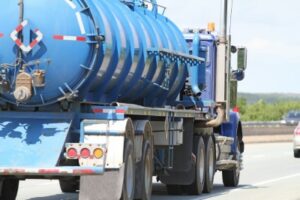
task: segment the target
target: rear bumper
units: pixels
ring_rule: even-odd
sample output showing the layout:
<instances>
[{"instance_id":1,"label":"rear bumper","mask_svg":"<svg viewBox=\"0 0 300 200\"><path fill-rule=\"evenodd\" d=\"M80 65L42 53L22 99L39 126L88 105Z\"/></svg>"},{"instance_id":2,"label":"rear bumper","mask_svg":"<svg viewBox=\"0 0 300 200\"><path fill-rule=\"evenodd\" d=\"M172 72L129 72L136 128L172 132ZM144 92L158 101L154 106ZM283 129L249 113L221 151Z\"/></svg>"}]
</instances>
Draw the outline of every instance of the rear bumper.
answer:
<instances>
[{"instance_id":1,"label":"rear bumper","mask_svg":"<svg viewBox=\"0 0 300 200\"><path fill-rule=\"evenodd\" d=\"M56 167L52 168L0 168L0 176L77 176L100 175L104 174L104 168L102 167Z\"/></svg>"}]
</instances>

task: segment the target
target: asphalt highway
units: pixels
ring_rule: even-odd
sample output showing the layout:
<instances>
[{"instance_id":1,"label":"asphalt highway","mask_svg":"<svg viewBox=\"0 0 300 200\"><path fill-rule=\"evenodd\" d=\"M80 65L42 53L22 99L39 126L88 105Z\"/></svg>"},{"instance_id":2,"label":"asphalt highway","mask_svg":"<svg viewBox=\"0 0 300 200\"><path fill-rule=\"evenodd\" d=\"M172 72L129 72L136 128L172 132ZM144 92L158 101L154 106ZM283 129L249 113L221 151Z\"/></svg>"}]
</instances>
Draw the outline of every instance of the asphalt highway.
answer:
<instances>
[{"instance_id":1,"label":"asphalt highway","mask_svg":"<svg viewBox=\"0 0 300 200\"><path fill-rule=\"evenodd\" d=\"M204 194L200 196L168 196L165 188L162 184L154 183L153 194L153 200L198 200L202 199L217 200L248 200L261 200L265 199L280 200L300 200L300 159L293 158L292 143L271 143L269 144L248 144L246 147L244 157L244 169L241 173L240 186L237 188L224 188L222 182L221 174L219 171L215 177L215 183L213 192L209 194ZM78 194L62 194L57 181L33 180L28 180L21 183L17 199L20 200L78 200Z\"/></svg>"}]
</instances>

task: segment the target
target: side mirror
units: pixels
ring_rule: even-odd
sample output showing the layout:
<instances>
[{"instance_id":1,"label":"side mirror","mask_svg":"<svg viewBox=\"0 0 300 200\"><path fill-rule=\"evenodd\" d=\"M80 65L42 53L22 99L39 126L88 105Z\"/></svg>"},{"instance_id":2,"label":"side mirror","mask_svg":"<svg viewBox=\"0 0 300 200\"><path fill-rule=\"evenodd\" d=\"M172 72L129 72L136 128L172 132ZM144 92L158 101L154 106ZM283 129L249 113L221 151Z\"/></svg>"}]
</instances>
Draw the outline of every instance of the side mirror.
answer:
<instances>
[{"instance_id":1,"label":"side mirror","mask_svg":"<svg viewBox=\"0 0 300 200\"><path fill-rule=\"evenodd\" d=\"M237 51L237 47L232 45L230 49L231 51L231 53L235 54Z\"/></svg>"},{"instance_id":2,"label":"side mirror","mask_svg":"<svg viewBox=\"0 0 300 200\"><path fill-rule=\"evenodd\" d=\"M232 71L231 74L231 80L238 81L242 81L243 80L245 76L245 72L242 70L234 70L236 71Z\"/></svg>"},{"instance_id":3,"label":"side mirror","mask_svg":"<svg viewBox=\"0 0 300 200\"><path fill-rule=\"evenodd\" d=\"M244 47L240 47L239 49L238 47L237 54L238 52L237 57L237 65L238 69L243 71L246 70L247 66L247 48Z\"/></svg>"}]
</instances>

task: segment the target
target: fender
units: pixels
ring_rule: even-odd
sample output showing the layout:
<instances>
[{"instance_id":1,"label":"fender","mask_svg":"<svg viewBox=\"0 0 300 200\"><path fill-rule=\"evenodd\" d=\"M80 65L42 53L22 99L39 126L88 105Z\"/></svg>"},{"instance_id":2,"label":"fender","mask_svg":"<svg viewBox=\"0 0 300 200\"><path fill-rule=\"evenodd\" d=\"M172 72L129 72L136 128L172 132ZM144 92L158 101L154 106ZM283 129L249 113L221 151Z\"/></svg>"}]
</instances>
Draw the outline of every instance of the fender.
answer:
<instances>
[{"instance_id":1,"label":"fender","mask_svg":"<svg viewBox=\"0 0 300 200\"><path fill-rule=\"evenodd\" d=\"M240 120L240 116L238 112L232 112L231 110L230 115L230 117L228 122L225 122L221 124L220 134L227 137L231 137L234 138L234 142L232 145L231 149L232 153L236 153L236 148L239 142L241 154L242 153L244 152L244 145L243 138L242 125Z\"/></svg>"}]
</instances>

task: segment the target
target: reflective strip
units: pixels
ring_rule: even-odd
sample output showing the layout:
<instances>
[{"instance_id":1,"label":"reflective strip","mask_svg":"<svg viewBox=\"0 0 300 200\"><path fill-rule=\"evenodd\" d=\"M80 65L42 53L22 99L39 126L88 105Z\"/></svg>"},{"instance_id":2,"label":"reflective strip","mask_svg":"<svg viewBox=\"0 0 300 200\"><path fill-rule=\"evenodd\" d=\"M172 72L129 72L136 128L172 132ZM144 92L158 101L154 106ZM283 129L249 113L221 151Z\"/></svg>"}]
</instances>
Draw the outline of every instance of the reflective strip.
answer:
<instances>
[{"instance_id":1,"label":"reflective strip","mask_svg":"<svg viewBox=\"0 0 300 200\"><path fill-rule=\"evenodd\" d=\"M38 44L42 39L43 38L43 34L37 29L36 28L35 32L37 36L37 38L36 38L31 42L29 46L32 48L30 49L34 48L34 46Z\"/></svg>"},{"instance_id":2,"label":"reflective strip","mask_svg":"<svg viewBox=\"0 0 300 200\"><path fill-rule=\"evenodd\" d=\"M20 48L22 45L22 41L21 43L20 39L16 39L15 42Z\"/></svg>"},{"instance_id":3,"label":"reflective strip","mask_svg":"<svg viewBox=\"0 0 300 200\"><path fill-rule=\"evenodd\" d=\"M126 111L121 109L118 109L117 108L116 113L121 114L125 114Z\"/></svg>"},{"instance_id":4,"label":"reflective strip","mask_svg":"<svg viewBox=\"0 0 300 200\"><path fill-rule=\"evenodd\" d=\"M18 32L14 31L13 31L10 36L13 41L16 41L18 39L17 36Z\"/></svg>"},{"instance_id":5,"label":"reflective strip","mask_svg":"<svg viewBox=\"0 0 300 200\"><path fill-rule=\"evenodd\" d=\"M56 174L60 173L60 170L56 169L39 169L38 172L40 174Z\"/></svg>"},{"instance_id":6,"label":"reflective strip","mask_svg":"<svg viewBox=\"0 0 300 200\"><path fill-rule=\"evenodd\" d=\"M90 169L83 169L81 170L73 170L73 174L84 174L89 175L87 174L91 174L94 172Z\"/></svg>"},{"instance_id":7,"label":"reflective strip","mask_svg":"<svg viewBox=\"0 0 300 200\"><path fill-rule=\"evenodd\" d=\"M126 111L123 109L105 109L97 108L93 108L92 112L93 111L95 113L112 113L121 114L125 114Z\"/></svg>"},{"instance_id":8,"label":"reflective strip","mask_svg":"<svg viewBox=\"0 0 300 200\"><path fill-rule=\"evenodd\" d=\"M20 32L24 27L28 25L28 21L26 20L24 20L15 30L16 32Z\"/></svg>"},{"instance_id":9,"label":"reflective strip","mask_svg":"<svg viewBox=\"0 0 300 200\"><path fill-rule=\"evenodd\" d=\"M57 167L55 168L18 168L20 169L14 168L0 168L0 174L3 175L34 175L38 176L43 175L68 175L72 176L85 175L99 175L104 173L104 168L102 167Z\"/></svg>"},{"instance_id":10,"label":"reflective strip","mask_svg":"<svg viewBox=\"0 0 300 200\"><path fill-rule=\"evenodd\" d=\"M18 33L23 30L23 29L28 23L27 19L26 21L25 19L20 25L16 27L16 29L12 32L10 36L13 41L18 45L23 52L28 53L43 39L43 34L37 29L36 28L35 32L37 36L30 44L29 46L25 46L22 42L17 36Z\"/></svg>"},{"instance_id":11,"label":"reflective strip","mask_svg":"<svg viewBox=\"0 0 300 200\"><path fill-rule=\"evenodd\" d=\"M73 41L84 42L86 41L86 37L78 36L69 36L59 35L55 35L54 34L53 39L58 40Z\"/></svg>"}]
</instances>

